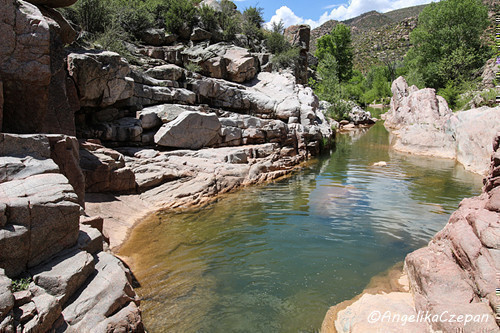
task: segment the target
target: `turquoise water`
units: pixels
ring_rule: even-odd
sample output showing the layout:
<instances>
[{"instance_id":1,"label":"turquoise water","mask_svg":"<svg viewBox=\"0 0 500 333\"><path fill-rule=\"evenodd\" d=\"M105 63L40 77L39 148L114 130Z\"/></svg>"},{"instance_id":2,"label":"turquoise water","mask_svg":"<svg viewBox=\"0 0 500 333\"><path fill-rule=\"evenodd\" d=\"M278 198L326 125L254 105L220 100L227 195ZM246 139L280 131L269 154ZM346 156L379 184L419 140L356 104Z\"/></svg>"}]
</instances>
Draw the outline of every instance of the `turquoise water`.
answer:
<instances>
[{"instance_id":1,"label":"turquoise water","mask_svg":"<svg viewBox=\"0 0 500 333\"><path fill-rule=\"evenodd\" d=\"M263 186L244 189L202 209L178 214L161 213L137 227L120 254L132 258L134 271L141 285L138 291L143 298L142 306L145 326L151 332L313 332L318 330L329 306L351 298L362 291L370 279L403 259L407 253L425 245L446 223L462 198L480 193L481 177L467 172L453 161L400 154L389 149L389 137L381 122L370 129L341 135L337 139L337 145L331 156L323 157L289 178ZM376 167L371 164L386 160L387 167Z\"/></svg>"}]
</instances>

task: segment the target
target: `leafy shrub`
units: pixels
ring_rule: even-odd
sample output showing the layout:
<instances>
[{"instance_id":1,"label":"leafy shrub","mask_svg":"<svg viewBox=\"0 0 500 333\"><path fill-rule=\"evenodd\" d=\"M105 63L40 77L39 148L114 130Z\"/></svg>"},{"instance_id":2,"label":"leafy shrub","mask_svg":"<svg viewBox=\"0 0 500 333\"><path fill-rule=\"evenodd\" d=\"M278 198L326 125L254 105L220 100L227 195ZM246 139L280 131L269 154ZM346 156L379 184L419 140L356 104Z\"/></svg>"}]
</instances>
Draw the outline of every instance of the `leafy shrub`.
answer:
<instances>
[{"instance_id":1,"label":"leafy shrub","mask_svg":"<svg viewBox=\"0 0 500 333\"><path fill-rule=\"evenodd\" d=\"M79 25L83 30L92 33L102 33L110 22L111 18L111 13L105 1L99 0L80 0L74 5L68 8L64 8L60 9L64 16L74 23Z\"/></svg>"},{"instance_id":2,"label":"leafy shrub","mask_svg":"<svg viewBox=\"0 0 500 333\"><path fill-rule=\"evenodd\" d=\"M212 33L216 32L218 29L218 23L219 17L218 12L209 6L203 5L199 10L200 20L202 24L204 29Z\"/></svg>"},{"instance_id":3,"label":"leafy shrub","mask_svg":"<svg viewBox=\"0 0 500 333\"><path fill-rule=\"evenodd\" d=\"M221 11L219 14L219 24L222 31L222 39L227 42L235 41L236 34L240 33L241 29L240 27L241 19L234 3L228 0L221 0L220 4L221 6Z\"/></svg>"},{"instance_id":4,"label":"leafy shrub","mask_svg":"<svg viewBox=\"0 0 500 333\"><path fill-rule=\"evenodd\" d=\"M271 60L272 65L274 70L278 70L288 68L295 69L297 66L299 60L300 54L300 49L298 48L291 48L279 54L273 56Z\"/></svg>"},{"instance_id":5,"label":"leafy shrub","mask_svg":"<svg viewBox=\"0 0 500 333\"><path fill-rule=\"evenodd\" d=\"M32 282L32 278L30 277L27 278L13 279L11 285L12 291L15 292L26 290L28 289L31 282Z\"/></svg>"},{"instance_id":6,"label":"leafy shrub","mask_svg":"<svg viewBox=\"0 0 500 333\"><path fill-rule=\"evenodd\" d=\"M272 22L272 30L266 33L265 38L267 47L269 51L273 54L278 54L287 51L291 46L285 38L283 34L284 32L284 24L282 20L278 23Z\"/></svg>"},{"instance_id":7,"label":"leafy shrub","mask_svg":"<svg viewBox=\"0 0 500 333\"><path fill-rule=\"evenodd\" d=\"M138 38L142 32L154 26L155 17L148 9L147 2L135 1L129 1L123 2L123 0L115 0L113 7L112 5L113 11L112 18L113 29L117 29L118 25L131 36Z\"/></svg>"},{"instance_id":8,"label":"leafy shrub","mask_svg":"<svg viewBox=\"0 0 500 333\"><path fill-rule=\"evenodd\" d=\"M169 32L174 33L178 33L182 29L185 24L188 28L192 28L192 27L196 21L197 10L192 0L169 0L169 4L167 9L164 15L165 21L165 27Z\"/></svg>"},{"instance_id":9,"label":"leafy shrub","mask_svg":"<svg viewBox=\"0 0 500 333\"><path fill-rule=\"evenodd\" d=\"M249 7L243 12L243 16L242 29L243 33L250 38L255 39L261 39L263 38L261 29L264 22L263 15L263 9L255 7Z\"/></svg>"},{"instance_id":10,"label":"leafy shrub","mask_svg":"<svg viewBox=\"0 0 500 333\"><path fill-rule=\"evenodd\" d=\"M202 70L201 66L193 62L189 62L189 63L185 65L185 69L191 72L195 72L198 73L202 71Z\"/></svg>"},{"instance_id":11,"label":"leafy shrub","mask_svg":"<svg viewBox=\"0 0 500 333\"><path fill-rule=\"evenodd\" d=\"M449 81L446 86L445 88L442 88L437 91L437 94L441 96L447 100L448 106L453 110L456 106L457 101L460 93L458 89L454 84L452 81Z\"/></svg>"}]
</instances>

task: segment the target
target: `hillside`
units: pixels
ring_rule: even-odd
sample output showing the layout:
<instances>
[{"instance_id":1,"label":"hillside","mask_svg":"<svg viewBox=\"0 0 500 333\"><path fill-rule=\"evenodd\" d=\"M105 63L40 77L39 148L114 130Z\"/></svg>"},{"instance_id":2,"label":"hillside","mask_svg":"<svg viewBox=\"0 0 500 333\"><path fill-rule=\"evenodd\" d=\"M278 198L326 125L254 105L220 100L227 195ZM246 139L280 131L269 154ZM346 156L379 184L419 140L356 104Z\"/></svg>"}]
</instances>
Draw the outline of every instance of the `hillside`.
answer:
<instances>
[{"instance_id":1,"label":"hillside","mask_svg":"<svg viewBox=\"0 0 500 333\"><path fill-rule=\"evenodd\" d=\"M410 47L409 38L409 34L416 26L418 15L426 5L420 5L396 10L385 13L379 13L375 11L371 11L351 19L341 22L351 27L354 51L354 67L364 71L374 64L382 64L388 62L400 61L404 56ZM311 32L311 52L314 53L316 46L316 40L331 31L339 21L332 20L325 23Z\"/></svg>"}]
</instances>

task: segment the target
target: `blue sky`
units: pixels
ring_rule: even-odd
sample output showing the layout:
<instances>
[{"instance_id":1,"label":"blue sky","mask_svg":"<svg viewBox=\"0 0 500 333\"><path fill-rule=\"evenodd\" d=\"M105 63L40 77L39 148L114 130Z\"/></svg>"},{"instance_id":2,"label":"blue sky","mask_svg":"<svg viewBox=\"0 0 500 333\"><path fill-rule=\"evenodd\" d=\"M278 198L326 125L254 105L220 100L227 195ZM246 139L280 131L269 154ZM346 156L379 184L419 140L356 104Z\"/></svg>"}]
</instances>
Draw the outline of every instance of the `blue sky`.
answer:
<instances>
[{"instance_id":1,"label":"blue sky","mask_svg":"<svg viewBox=\"0 0 500 333\"><path fill-rule=\"evenodd\" d=\"M433 0L329 0L318 0L314 1L294 0L287 1L281 0L234 0L240 10L242 10L250 6L262 7L264 10L264 18L266 22L283 20L286 26L305 23L310 25L314 28L331 19L340 20L348 19L359 15L367 11L376 10L380 12L384 12L396 9L433 2Z\"/></svg>"}]
</instances>

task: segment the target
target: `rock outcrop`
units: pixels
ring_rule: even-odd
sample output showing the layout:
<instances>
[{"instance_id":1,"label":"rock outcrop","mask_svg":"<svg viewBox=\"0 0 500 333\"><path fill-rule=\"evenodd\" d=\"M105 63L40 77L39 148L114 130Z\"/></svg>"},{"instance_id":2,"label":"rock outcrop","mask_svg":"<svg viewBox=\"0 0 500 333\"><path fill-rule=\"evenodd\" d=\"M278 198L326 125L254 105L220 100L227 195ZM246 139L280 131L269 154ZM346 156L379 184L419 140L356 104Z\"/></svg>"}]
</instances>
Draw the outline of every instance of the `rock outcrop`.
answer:
<instances>
[{"instance_id":1,"label":"rock outcrop","mask_svg":"<svg viewBox=\"0 0 500 333\"><path fill-rule=\"evenodd\" d=\"M457 159L466 169L483 175L487 173L489 166L487 162L491 153L491 140L500 129L500 107L492 108L486 107L453 113L449 108L445 100L440 96L436 95L435 90L428 88L420 90L414 86L409 88L404 78L400 77L392 83L391 109L384 115L385 125L393 134L394 149L415 154Z\"/></svg>"},{"instance_id":2,"label":"rock outcrop","mask_svg":"<svg viewBox=\"0 0 500 333\"><path fill-rule=\"evenodd\" d=\"M0 33L3 37L0 49L0 76L3 82L3 130L16 133L34 133L41 132L75 135L74 112L79 109L79 104L76 98L76 89L72 81L68 79L64 66L63 44L71 42L71 33L67 34L67 29L71 29L68 23L56 12L50 8L40 9L34 5L20 0L16 6L12 0L1 0L0 5L2 9L0 16ZM66 31L65 35L61 35L60 31Z\"/></svg>"},{"instance_id":3,"label":"rock outcrop","mask_svg":"<svg viewBox=\"0 0 500 333\"><path fill-rule=\"evenodd\" d=\"M127 45L140 65L131 65L117 53L85 49L75 43L76 32L55 8L71 5L76 0L0 0L0 34L5 37L0 46L0 281L0 332L143 332L138 299L132 287L132 276L123 263L109 252L123 242L136 221L146 214L162 208L182 208L206 204L220 195L245 186L272 180L288 174L311 156L319 154L333 139L332 127L319 107L319 101L310 88L298 84L291 73L271 73L270 53L253 53L243 47L216 42L219 37L199 27L179 32L179 36L166 34L163 29L148 29L138 36L146 45ZM304 52L308 49L309 27L300 27L295 33L295 42ZM25 277L29 283L25 290L13 292L11 283ZM256 43L240 34L237 44L244 47ZM219 2L204 1L217 10ZM253 51L262 52L262 46L254 45Z\"/></svg>"},{"instance_id":4,"label":"rock outcrop","mask_svg":"<svg viewBox=\"0 0 500 333\"><path fill-rule=\"evenodd\" d=\"M79 203L84 201L75 192L82 192L83 176L79 168L78 142L75 138L62 135L20 135L0 133L0 248L0 321L0 332L42 332L53 331L105 332L110 330L143 331L137 299L131 285L130 273L117 258L103 251L103 237L99 230L80 223L80 215L83 208ZM28 276L32 281L27 289L12 293L10 280ZM86 294L91 294L100 306L90 306Z\"/></svg>"},{"instance_id":5,"label":"rock outcrop","mask_svg":"<svg viewBox=\"0 0 500 333\"><path fill-rule=\"evenodd\" d=\"M297 67L295 70L295 76L298 84L308 84L308 54L310 41L311 29L309 25L295 25L287 28L284 33L286 39L290 42L292 46L299 48L300 52Z\"/></svg>"},{"instance_id":6,"label":"rock outcrop","mask_svg":"<svg viewBox=\"0 0 500 333\"><path fill-rule=\"evenodd\" d=\"M212 145L219 139L221 126L218 117L214 114L205 114L197 112L191 112L187 111L182 113L173 121L162 126L159 131L155 134L155 143L161 146L189 149L198 149Z\"/></svg>"},{"instance_id":7,"label":"rock outcrop","mask_svg":"<svg viewBox=\"0 0 500 333\"><path fill-rule=\"evenodd\" d=\"M498 133L493 146L494 152L492 157L488 176L485 180L484 193L479 197L462 200L458 210L454 212L445 228L436 235L427 247L417 250L406 257L405 263L417 311L429 311L433 316L451 308L456 315L471 316L486 316L487 320L480 322L472 322L463 327L463 323L441 322L432 323L432 328L436 330L451 331L463 328L465 332L490 331L500 330L495 320L495 310L500 303L494 289L499 286L497 273L500 268L500 236L498 232L500 217L500 202L498 198L498 185L500 162L498 156L500 152L499 147L500 133Z\"/></svg>"},{"instance_id":8,"label":"rock outcrop","mask_svg":"<svg viewBox=\"0 0 500 333\"><path fill-rule=\"evenodd\" d=\"M86 51L79 53L72 53L68 55L67 60L69 73L77 85L80 99L80 103L82 107L106 107L112 105L118 101L127 99L133 95L134 87L134 82L132 78L127 77L130 71L128 64L121 56L116 53L105 51L98 51L94 52Z\"/></svg>"}]
</instances>

